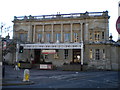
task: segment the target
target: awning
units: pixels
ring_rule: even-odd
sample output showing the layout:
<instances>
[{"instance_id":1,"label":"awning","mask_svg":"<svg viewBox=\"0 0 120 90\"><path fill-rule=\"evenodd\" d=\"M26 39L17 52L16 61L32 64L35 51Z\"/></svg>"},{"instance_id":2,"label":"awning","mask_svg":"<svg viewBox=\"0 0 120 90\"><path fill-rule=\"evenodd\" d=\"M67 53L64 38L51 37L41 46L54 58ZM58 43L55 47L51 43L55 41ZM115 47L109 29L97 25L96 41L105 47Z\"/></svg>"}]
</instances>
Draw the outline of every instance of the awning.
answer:
<instances>
[{"instance_id":1,"label":"awning","mask_svg":"<svg viewBox=\"0 0 120 90\"><path fill-rule=\"evenodd\" d=\"M19 44L25 48L23 49L79 49L83 48L83 44L81 43L57 43L53 44L49 43L43 44L39 43L41 44Z\"/></svg>"}]
</instances>

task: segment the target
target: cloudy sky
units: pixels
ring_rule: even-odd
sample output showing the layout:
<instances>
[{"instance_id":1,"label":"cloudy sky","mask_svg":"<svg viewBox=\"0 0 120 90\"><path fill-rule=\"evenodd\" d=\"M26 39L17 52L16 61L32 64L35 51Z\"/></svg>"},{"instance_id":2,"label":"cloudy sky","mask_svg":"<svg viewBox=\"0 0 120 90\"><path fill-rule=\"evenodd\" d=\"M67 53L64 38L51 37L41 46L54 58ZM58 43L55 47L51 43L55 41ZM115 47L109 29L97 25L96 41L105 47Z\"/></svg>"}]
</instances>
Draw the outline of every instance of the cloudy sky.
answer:
<instances>
[{"instance_id":1,"label":"cloudy sky","mask_svg":"<svg viewBox=\"0 0 120 90\"><path fill-rule=\"evenodd\" d=\"M115 40L117 40L118 36L118 34L115 27L116 21L118 17L118 3L120 0L0 0L0 26L3 22L7 28L9 26L13 26L12 20L14 19L14 16L34 15L44 15L53 14L57 14L57 12L60 12L61 14L74 13L83 13L87 11L90 12L100 12L108 10L110 17L111 15L109 22L109 32L112 33L114 41ZM9 30L11 31L13 28L11 27ZM8 34L4 32L4 36ZM12 36L12 32L10 32L11 38Z\"/></svg>"}]
</instances>

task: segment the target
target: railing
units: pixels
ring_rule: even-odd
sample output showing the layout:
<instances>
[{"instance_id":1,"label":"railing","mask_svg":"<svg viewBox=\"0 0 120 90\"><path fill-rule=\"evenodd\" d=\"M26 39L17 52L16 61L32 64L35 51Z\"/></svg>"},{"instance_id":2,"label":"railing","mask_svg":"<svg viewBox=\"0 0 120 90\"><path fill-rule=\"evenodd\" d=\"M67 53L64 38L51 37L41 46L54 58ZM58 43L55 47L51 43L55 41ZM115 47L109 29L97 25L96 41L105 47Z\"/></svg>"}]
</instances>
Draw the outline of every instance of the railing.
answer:
<instances>
[{"instance_id":1,"label":"railing","mask_svg":"<svg viewBox=\"0 0 120 90\"><path fill-rule=\"evenodd\" d=\"M64 18L76 18L80 17L93 16L108 16L108 11L105 11L101 12L90 12L80 13L76 13L64 14L60 14L46 15L32 16L31 15L27 16L17 16L19 17L14 16L14 20L38 20L51 19Z\"/></svg>"}]
</instances>

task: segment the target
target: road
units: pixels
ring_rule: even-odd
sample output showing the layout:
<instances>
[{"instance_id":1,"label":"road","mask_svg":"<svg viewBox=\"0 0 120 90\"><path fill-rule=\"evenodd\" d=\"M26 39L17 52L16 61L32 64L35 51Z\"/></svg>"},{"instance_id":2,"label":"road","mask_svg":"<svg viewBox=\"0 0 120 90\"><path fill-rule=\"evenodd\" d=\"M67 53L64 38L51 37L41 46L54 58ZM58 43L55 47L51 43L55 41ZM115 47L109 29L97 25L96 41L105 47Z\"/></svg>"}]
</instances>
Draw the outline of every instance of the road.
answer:
<instances>
[{"instance_id":1,"label":"road","mask_svg":"<svg viewBox=\"0 0 120 90\"><path fill-rule=\"evenodd\" d=\"M30 72L30 80L34 82L36 84L28 85L11 86L3 86L3 88L118 88L120 83L119 84L118 73L117 71L86 71L82 72L68 71L49 70L39 70L31 69ZM8 74L10 73L8 72L14 73L14 75L13 74L10 76L14 77L15 73L12 69L11 72L9 67L9 70L5 72ZM18 73L20 78L22 78L23 74L23 70L20 70Z\"/></svg>"}]
</instances>

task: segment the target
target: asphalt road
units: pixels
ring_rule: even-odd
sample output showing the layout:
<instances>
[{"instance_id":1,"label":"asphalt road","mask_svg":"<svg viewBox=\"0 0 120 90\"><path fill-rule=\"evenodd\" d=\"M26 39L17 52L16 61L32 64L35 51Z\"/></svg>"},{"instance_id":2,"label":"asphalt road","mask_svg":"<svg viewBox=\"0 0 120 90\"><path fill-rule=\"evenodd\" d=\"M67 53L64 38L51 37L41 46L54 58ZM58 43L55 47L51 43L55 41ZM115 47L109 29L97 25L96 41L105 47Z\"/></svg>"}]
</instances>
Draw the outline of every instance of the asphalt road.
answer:
<instances>
[{"instance_id":1,"label":"asphalt road","mask_svg":"<svg viewBox=\"0 0 120 90\"><path fill-rule=\"evenodd\" d=\"M30 81L32 81L36 84L29 85L25 85L11 86L3 86L3 88L118 88L120 84L119 81L119 77L118 79L119 73L116 71L87 71L83 72L67 71L50 70L39 70L31 69L30 72ZM16 75L18 75L20 79L21 78L23 77L23 70L19 70L19 72L14 71L12 67L8 67L7 65L6 70L6 79L7 77L7 76L16 77Z\"/></svg>"}]
</instances>

